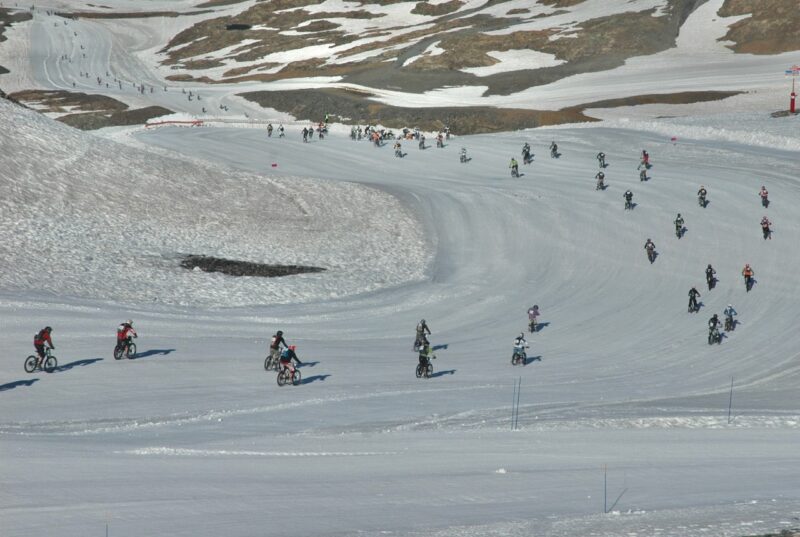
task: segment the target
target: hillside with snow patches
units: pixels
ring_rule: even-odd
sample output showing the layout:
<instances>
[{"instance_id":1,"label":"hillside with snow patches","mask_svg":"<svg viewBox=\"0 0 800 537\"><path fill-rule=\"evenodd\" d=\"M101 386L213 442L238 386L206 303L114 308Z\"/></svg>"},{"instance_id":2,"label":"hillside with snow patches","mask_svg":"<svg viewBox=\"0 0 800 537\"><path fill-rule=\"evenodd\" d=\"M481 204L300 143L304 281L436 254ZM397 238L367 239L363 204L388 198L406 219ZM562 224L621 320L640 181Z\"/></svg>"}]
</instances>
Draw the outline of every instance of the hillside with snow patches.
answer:
<instances>
[{"instance_id":1,"label":"hillside with snow patches","mask_svg":"<svg viewBox=\"0 0 800 537\"><path fill-rule=\"evenodd\" d=\"M132 107L162 105L182 120L203 119L203 126L117 127L86 134L0 98L0 337L0 517L3 535L219 536L506 537L595 535L746 536L800 528L800 408L798 352L800 153L797 116L769 117L785 104L786 81L765 76L789 57L688 47L701 41L722 1L699 4L685 22L676 47L601 73L579 74L503 98L531 107L586 102L585 91L611 96L724 86L749 92L716 103L632 106L594 110L604 122L485 135L455 136L440 149L403 141L404 156L348 137L349 125L334 124L325 140L301 141L303 122L236 97L241 90L306 87L322 82L302 79L215 83L166 81L158 50L191 24L265 3L155 3L147 9L210 9L210 13L143 18L58 20L47 11L84 8L70 1L36 8L31 21L7 27L0 49L0 89L76 89L116 97ZM179 263L189 253L244 261L321 266L326 272L267 279L188 270ZM269 338L278 328L298 349L301 385L280 387L263 363ZM51 325L59 366L53 373L22 371L34 332ZM426 318L436 352L432 379L414 378L413 326ZM526 328L526 309L534 303L542 308L541 331L529 335L528 365L511 366L512 339ZM468 104L475 89L451 88L422 94L377 90L384 98ZM739 312L737 326L717 345L707 345L706 320L731 302ZM115 327L130 317L139 333L137 356L119 362L112 357ZM512 179L507 165L530 142L536 158ZM78 32L89 58L65 62L57 59L75 45L68 31ZM598 151L607 154L606 190L594 190ZM589 15L599 2L556 2L564 12ZM694 285L702 292L700 312L687 313L688 290ZM414 3L362 4L361 8L399 13ZM637 168L642 148L652 156L647 181L640 181ZM268 120L286 122L287 138L266 137ZM756 284L746 293L740 273L745 262L754 267ZM711 262L720 280L712 291L704 284L704 268ZM773 238L764 241L758 222L765 214L773 223ZM121 91L94 82L106 74L125 82ZM660 255L650 265L642 245L652 237ZM708 207L699 207L695 195L701 183L708 189ZM358 8L329 0L304 9ZM672 222L680 211L687 233L678 240ZM757 192L766 185L772 204L763 209ZM623 210L625 190L633 190L635 209ZM491 10L479 3L457 2L456 9ZM113 2L118 11L140 9L138 2ZM631 3L661 13L669 3ZM552 141L559 143L559 159L547 155ZM471 160L459 163L462 146Z\"/></svg>"}]
</instances>

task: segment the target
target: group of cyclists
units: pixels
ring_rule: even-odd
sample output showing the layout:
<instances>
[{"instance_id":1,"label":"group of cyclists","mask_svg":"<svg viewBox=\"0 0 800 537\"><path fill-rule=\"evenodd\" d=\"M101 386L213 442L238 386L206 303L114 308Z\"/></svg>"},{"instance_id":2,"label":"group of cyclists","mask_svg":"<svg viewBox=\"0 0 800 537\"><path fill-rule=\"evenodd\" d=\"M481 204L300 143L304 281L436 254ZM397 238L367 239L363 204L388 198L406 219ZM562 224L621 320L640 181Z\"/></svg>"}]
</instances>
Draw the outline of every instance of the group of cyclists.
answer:
<instances>
[{"instance_id":1,"label":"group of cyclists","mask_svg":"<svg viewBox=\"0 0 800 537\"><path fill-rule=\"evenodd\" d=\"M33 343L36 353L37 358L34 369L42 369L47 355L47 351L55 349L51 335L53 330L51 326L46 326L34 335ZM117 327L116 336L116 343L114 353L116 357L118 352L132 345L132 339L137 338L138 334L133 327L133 320L129 320L123 322Z\"/></svg>"}]
</instances>

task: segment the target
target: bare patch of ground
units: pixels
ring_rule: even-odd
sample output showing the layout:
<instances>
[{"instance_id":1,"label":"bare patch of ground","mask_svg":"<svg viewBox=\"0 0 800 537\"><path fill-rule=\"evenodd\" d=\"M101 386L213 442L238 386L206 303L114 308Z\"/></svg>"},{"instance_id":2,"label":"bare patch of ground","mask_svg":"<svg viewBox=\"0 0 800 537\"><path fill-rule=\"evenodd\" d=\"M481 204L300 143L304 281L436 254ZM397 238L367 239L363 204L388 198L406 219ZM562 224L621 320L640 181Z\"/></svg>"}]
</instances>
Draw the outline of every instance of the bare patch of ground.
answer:
<instances>
[{"instance_id":1,"label":"bare patch of ground","mask_svg":"<svg viewBox=\"0 0 800 537\"><path fill-rule=\"evenodd\" d=\"M439 4L431 4L428 2L418 2L410 12L414 14L433 16L442 16L457 11L460 7L464 5L464 2L457 0L452 0Z\"/></svg>"},{"instance_id":2,"label":"bare patch of ground","mask_svg":"<svg viewBox=\"0 0 800 537\"><path fill-rule=\"evenodd\" d=\"M605 108L646 104L682 104L724 99L740 92L690 92L644 95L588 103L555 111L545 111L483 107L406 108L387 105L370 100L373 94L345 89L309 89L289 91L263 91L238 94L260 105L288 113L299 119L317 122L329 114L337 121L352 124L380 124L390 128L418 127L432 132L448 126L455 135L498 132L567 123L598 121L583 112L590 108Z\"/></svg>"},{"instance_id":3,"label":"bare patch of ground","mask_svg":"<svg viewBox=\"0 0 800 537\"><path fill-rule=\"evenodd\" d=\"M82 18L87 19L128 19L143 18L166 17L175 17L189 15L197 15L211 12L209 11L179 12L171 11L144 11L142 12L58 12L55 14L65 18L76 19Z\"/></svg>"},{"instance_id":4,"label":"bare patch of ground","mask_svg":"<svg viewBox=\"0 0 800 537\"><path fill-rule=\"evenodd\" d=\"M727 33L721 40L734 42L728 47L738 53L763 54L776 54L791 51L800 50L800 5L797 0L726 0L717 14L723 17L751 14L748 18L739 21L731 25Z\"/></svg>"},{"instance_id":5,"label":"bare patch of ground","mask_svg":"<svg viewBox=\"0 0 800 537\"><path fill-rule=\"evenodd\" d=\"M123 126L144 124L150 119L173 113L171 110L158 106L153 106L145 108L112 112L95 112L71 114L65 115L57 118L57 120L76 128L83 130L94 130L106 127L115 126Z\"/></svg>"},{"instance_id":6,"label":"bare patch of ground","mask_svg":"<svg viewBox=\"0 0 800 537\"><path fill-rule=\"evenodd\" d=\"M198 8L215 7L220 7L225 6L232 5L244 2L248 0L210 0L194 6Z\"/></svg>"},{"instance_id":7,"label":"bare patch of ground","mask_svg":"<svg viewBox=\"0 0 800 537\"><path fill-rule=\"evenodd\" d=\"M98 95L60 90L25 90L12 93L8 97L38 111L53 113L61 113L69 111L97 111L112 112L125 110L129 107L120 101L104 95Z\"/></svg>"},{"instance_id":8,"label":"bare patch of ground","mask_svg":"<svg viewBox=\"0 0 800 537\"><path fill-rule=\"evenodd\" d=\"M312 13L302 8L323 0L275 0L256 4L236 15L205 20L175 36L163 50L167 57L164 63L178 69L198 70L223 64L229 67L219 82L266 81L309 76L342 76L347 83L419 93L452 85L488 85L487 95L508 95L534 86L547 84L572 75L615 68L631 57L654 54L674 46L680 25L703 0L670 0L660 16L653 10L621 13L586 21L569 30L559 27L537 31L513 31L505 35L488 35L492 30L505 30L534 18L526 8L510 9L514 17L495 17L475 14L480 8L464 9L463 0L453 0L443 3L416 2L410 12L429 14L431 23L402 34L376 22L375 28L356 34L347 32L330 19L339 18L372 18L381 16L357 9L340 12ZM490 66L498 61L487 53L517 49L542 51L565 63L553 67L508 72L482 77L460 71L466 68ZM276 73L259 73L264 64L236 67L232 62L256 62L270 54L323 45L341 46L359 39L372 40L339 53L334 64L327 55L289 63ZM546 0L546 4L561 12L586 0ZM203 58L228 46L234 51L224 60ZM230 24L249 25L263 29L227 32L223 29ZM444 54L419 56L423 50L435 41ZM359 4L397 4L395 0L364 0ZM570 34L566 39L552 39L557 32ZM255 41L236 49L243 39ZM509 0L495 0L490 4L502 4ZM553 13L536 15L545 19Z\"/></svg>"},{"instance_id":9,"label":"bare patch of ground","mask_svg":"<svg viewBox=\"0 0 800 537\"><path fill-rule=\"evenodd\" d=\"M507 12L507 15L514 15L525 14L530 13L530 10L525 8L514 8L516 9L512 9Z\"/></svg>"},{"instance_id":10,"label":"bare patch of ground","mask_svg":"<svg viewBox=\"0 0 800 537\"><path fill-rule=\"evenodd\" d=\"M192 270L198 269L204 272L218 272L233 276L279 277L298 274L321 272L327 270L319 267L295 265L275 265L223 259L209 256L189 255L180 263L182 267Z\"/></svg>"}]
</instances>

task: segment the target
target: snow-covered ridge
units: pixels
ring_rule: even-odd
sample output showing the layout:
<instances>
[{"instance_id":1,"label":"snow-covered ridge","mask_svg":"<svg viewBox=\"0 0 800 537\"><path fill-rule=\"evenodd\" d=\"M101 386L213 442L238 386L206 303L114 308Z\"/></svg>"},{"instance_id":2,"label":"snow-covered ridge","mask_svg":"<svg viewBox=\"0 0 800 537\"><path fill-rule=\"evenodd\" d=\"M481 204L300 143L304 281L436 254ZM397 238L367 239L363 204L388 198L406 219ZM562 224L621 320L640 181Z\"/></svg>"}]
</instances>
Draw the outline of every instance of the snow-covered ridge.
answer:
<instances>
[{"instance_id":1,"label":"snow-covered ridge","mask_svg":"<svg viewBox=\"0 0 800 537\"><path fill-rule=\"evenodd\" d=\"M337 184L294 177L259 177L144 152L77 131L5 101L0 101L0 115L4 124L13 126L0 132L0 240L6 251L0 260L0 290L9 291L32 289L66 296L157 304L223 306L304 301L313 298L335 298L421 278L427 261L425 244L412 215L387 194L352 184ZM263 263L316 265L329 269L324 273L291 277L302 282L287 293L285 279L241 278L187 271L178 265L183 254L201 254ZM272 169L265 156L264 170Z\"/></svg>"}]
</instances>

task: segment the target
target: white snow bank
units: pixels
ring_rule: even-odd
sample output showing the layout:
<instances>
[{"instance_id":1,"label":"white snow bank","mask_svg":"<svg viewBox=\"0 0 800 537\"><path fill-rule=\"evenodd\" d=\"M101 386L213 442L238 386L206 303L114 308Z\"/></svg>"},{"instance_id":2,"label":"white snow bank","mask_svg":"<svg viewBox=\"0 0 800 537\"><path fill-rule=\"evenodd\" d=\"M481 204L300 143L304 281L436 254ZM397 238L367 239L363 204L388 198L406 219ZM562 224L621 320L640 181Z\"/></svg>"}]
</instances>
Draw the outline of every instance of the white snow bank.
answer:
<instances>
[{"instance_id":1,"label":"white snow bank","mask_svg":"<svg viewBox=\"0 0 800 537\"><path fill-rule=\"evenodd\" d=\"M567 62L557 59L555 55L528 49L515 49L506 51L491 51L486 53L499 61L493 65L482 67L468 68L460 69L463 71L481 77L504 72L528 69L536 69L556 66Z\"/></svg>"},{"instance_id":2,"label":"white snow bank","mask_svg":"<svg viewBox=\"0 0 800 537\"><path fill-rule=\"evenodd\" d=\"M127 147L77 131L5 101L0 101L0 115L4 124L13 126L0 134L0 241L5 251L0 257L1 291L36 289L46 293L123 302L218 306L291 302L335 298L421 278L427 258L424 242L413 217L388 194L353 184L322 182L290 177L259 177L191 163ZM261 263L314 265L326 268L327 272L294 276L289 291L286 278L250 278L189 271L178 266L185 254L199 254Z\"/></svg>"}]
</instances>

